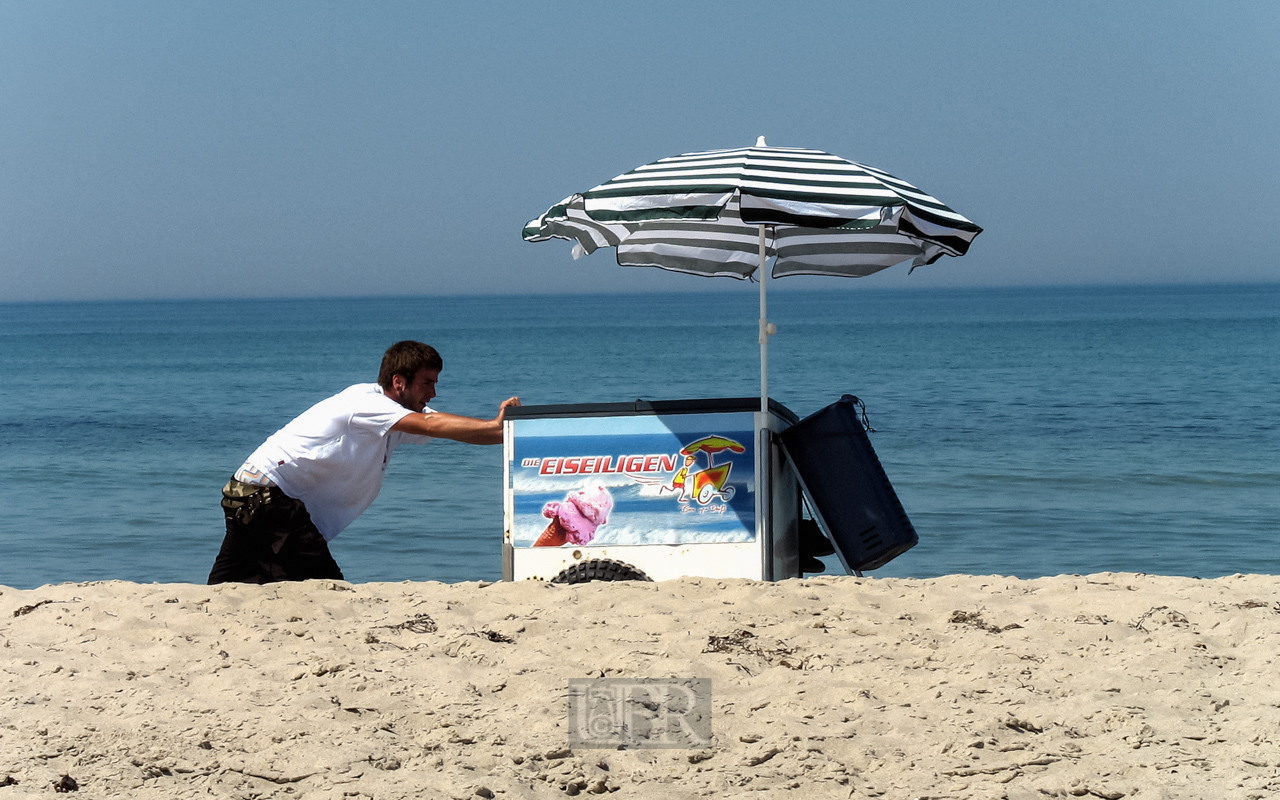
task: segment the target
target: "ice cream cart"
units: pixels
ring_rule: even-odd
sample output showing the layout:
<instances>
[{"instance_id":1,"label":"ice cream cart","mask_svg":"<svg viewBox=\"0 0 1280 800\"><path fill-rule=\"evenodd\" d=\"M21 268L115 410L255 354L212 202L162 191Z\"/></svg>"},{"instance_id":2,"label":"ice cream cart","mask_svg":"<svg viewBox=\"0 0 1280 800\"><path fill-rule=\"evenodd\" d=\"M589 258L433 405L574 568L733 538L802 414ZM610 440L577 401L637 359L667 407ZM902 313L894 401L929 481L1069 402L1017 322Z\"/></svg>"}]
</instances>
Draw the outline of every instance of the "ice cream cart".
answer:
<instances>
[{"instance_id":1,"label":"ice cream cart","mask_svg":"<svg viewBox=\"0 0 1280 800\"><path fill-rule=\"evenodd\" d=\"M812 556L835 552L849 572L877 567L914 545L917 537L884 474L847 397L804 420L772 399L765 414L758 397L528 406L509 409L504 426L504 514L503 579L574 583L589 580L662 580L686 575L771 580L799 577Z\"/></svg>"}]
</instances>

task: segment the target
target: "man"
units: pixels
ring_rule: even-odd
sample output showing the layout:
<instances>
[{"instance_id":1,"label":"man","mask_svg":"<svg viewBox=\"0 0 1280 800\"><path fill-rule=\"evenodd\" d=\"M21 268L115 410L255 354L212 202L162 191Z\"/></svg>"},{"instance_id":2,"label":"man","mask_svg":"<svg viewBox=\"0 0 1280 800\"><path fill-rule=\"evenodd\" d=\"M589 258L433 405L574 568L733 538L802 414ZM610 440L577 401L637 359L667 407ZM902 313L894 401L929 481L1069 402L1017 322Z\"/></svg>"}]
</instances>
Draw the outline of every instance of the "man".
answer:
<instances>
[{"instance_id":1,"label":"man","mask_svg":"<svg viewBox=\"0 0 1280 800\"><path fill-rule=\"evenodd\" d=\"M425 443L437 437L475 444L501 444L505 409L521 404L515 396L503 402L495 419L485 420L432 411L426 404L434 398L442 360L435 349L418 341L401 341L384 353L377 384L357 384L313 406L266 440L237 471L222 492L227 532L208 579L210 584L226 582L264 583L315 578L344 579L326 545L372 503L378 494L391 453L402 443Z\"/></svg>"}]
</instances>

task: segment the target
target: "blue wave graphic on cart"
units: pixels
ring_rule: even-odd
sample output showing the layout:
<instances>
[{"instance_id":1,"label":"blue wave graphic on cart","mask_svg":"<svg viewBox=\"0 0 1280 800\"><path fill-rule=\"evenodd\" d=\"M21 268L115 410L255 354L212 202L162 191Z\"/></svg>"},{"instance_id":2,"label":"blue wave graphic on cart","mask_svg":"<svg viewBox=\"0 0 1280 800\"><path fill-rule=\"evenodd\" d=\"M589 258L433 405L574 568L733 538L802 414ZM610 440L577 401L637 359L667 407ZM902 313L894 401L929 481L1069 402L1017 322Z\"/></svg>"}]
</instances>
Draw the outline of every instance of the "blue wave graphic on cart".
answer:
<instances>
[{"instance_id":1,"label":"blue wave graphic on cart","mask_svg":"<svg viewBox=\"0 0 1280 800\"><path fill-rule=\"evenodd\" d=\"M661 496L650 486L629 482L608 487L615 503L609 520L598 528L589 546L628 544L661 544L753 541L755 533L754 494L755 488L749 481L741 480L725 485L734 490L730 502L702 506L687 504L682 507L673 496ZM514 509L513 546L532 546L550 522L541 512L546 504L563 500L566 490L562 481L552 492L531 492L517 490Z\"/></svg>"},{"instance_id":2,"label":"blue wave graphic on cart","mask_svg":"<svg viewBox=\"0 0 1280 800\"><path fill-rule=\"evenodd\" d=\"M747 530L736 515L704 515L692 514L680 515L678 528L671 527L672 517L667 513L632 513L626 515L625 522L609 523L600 527L588 546L644 545L743 542L754 541L754 529ZM538 514L516 514L514 520L513 545L517 547L530 547L546 527L549 520Z\"/></svg>"}]
</instances>

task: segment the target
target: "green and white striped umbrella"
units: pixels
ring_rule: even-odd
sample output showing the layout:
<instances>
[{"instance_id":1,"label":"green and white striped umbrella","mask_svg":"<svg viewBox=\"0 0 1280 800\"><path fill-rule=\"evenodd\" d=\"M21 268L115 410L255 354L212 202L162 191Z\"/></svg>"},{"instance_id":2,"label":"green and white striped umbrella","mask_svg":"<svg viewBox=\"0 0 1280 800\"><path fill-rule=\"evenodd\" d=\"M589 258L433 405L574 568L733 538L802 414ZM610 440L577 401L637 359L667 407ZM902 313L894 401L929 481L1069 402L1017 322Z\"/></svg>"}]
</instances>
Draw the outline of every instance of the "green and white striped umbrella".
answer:
<instances>
[{"instance_id":1,"label":"green and white striped umbrella","mask_svg":"<svg viewBox=\"0 0 1280 800\"><path fill-rule=\"evenodd\" d=\"M981 228L919 189L882 171L815 150L763 146L763 140L754 147L691 153L659 160L619 176L587 192L570 196L524 227L523 235L528 242L560 238L576 241L575 257L605 246L616 247L619 265L647 266L701 275L743 278L763 275L758 245L760 226L765 226L765 257L775 257L772 273L775 277L804 274L860 277L909 260L915 266L932 263L944 255L962 256Z\"/></svg>"},{"instance_id":2,"label":"green and white striped umbrella","mask_svg":"<svg viewBox=\"0 0 1280 800\"><path fill-rule=\"evenodd\" d=\"M982 229L944 204L910 184L880 170L816 150L767 147L762 136L753 147L690 153L660 160L634 169L582 194L573 194L524 227L523 238L533 242L556 238L575 241L574 258L606 246L615 248L620 266L644 266L701 275L760 279L761 410L768 411L767 343L775 328L767 322L765 266L769 257L774 257L773 276L810 275L861 277L910 260L913 269L947 256L962 256Z\"/></svg>"}]
</instances>

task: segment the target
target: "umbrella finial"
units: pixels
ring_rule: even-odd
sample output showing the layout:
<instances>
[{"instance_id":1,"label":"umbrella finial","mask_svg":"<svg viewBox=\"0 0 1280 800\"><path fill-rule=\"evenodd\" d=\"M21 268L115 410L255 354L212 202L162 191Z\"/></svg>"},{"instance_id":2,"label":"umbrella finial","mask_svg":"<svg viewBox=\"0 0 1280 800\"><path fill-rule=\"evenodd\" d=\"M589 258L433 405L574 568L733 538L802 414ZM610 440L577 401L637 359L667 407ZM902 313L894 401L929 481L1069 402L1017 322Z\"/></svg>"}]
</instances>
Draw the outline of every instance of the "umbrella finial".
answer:
<instances>
[{"instance_id":1,"label":"umbrella finial","mask_svg":"<svg viewBox=\"0 0 1280 800\"><path fill-rule=\"evenodd\" d=\"M766 147L765 136L758 136L756 144L757 147Z\"/></svg>"}]
</instances>

